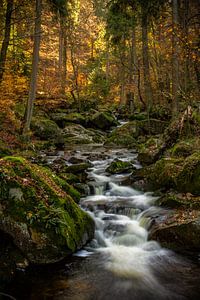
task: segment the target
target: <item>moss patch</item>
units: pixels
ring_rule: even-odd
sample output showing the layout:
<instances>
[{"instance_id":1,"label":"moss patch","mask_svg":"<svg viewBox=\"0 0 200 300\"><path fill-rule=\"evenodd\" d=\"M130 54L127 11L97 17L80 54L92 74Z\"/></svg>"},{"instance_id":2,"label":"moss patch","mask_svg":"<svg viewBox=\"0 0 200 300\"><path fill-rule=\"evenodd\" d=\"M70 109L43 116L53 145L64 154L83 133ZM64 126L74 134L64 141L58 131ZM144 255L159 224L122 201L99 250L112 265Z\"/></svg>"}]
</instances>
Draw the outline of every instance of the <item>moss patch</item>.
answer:
<instances>
[{"instance_id":1,"label":"moss patch","mask_svg":"<svg viewBox=\"0 0 200 300\"><path fill-rule=\"evenodd\" d=\"M115 160L115 162L114 160L106 170L108 172L112 174L116 174L131 171L129 170L133 170L134 167L133 166L130 162L126 162L119 160Z\"/></svg>"},{"instance_id":2,"label":"moss patch","mask_svg":"<svg viewBox=\"0 0 200 300\"><path fill-rule=\"evenodd\" d=\"M30 163L23 158L19 157L6 157L0 160L0 186L1 216L0 229L11 235L15 243L32 262L43 263L59 260L69 253L74 251L82 246L93 235L94 225L90 217L78 207L69 194L70 193L75 197L79 198L79 193L76 191L64 181L48 170Z\"/></svg>"}]
</instances>

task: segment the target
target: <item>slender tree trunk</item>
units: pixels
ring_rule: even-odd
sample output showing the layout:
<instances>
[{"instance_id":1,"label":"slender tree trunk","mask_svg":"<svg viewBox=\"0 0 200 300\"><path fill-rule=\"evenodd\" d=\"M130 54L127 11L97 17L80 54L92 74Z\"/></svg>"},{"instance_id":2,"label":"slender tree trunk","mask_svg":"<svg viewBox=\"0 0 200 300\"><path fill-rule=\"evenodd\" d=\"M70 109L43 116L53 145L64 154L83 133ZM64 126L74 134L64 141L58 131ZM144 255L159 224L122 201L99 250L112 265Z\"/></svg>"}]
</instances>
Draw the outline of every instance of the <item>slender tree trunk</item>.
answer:
<instances>
[{"instance_id":1,"label":"slender tree trunk","mask_svg":"<svg viewBox=\"0 0 200 300\"><path fill-rule=\"evenodd\" d=\"M183 26L184 30L184 35L186 47L185 52L186 56L185 54L184 72L184 91L187 96L189 96L190 90L191 89L190 84L190 74L189 70L190 68L189 55L188 38L188 28L189 10L189 0L184 0L184 22Z\"/></svg>"},{"instance_id":2,"label":"slender tree trunk","mask_svg":"<svg viewBox=\"0 0 200 300\"><path fill-rule=\"evenodd\" d=\"M125 86L125 70L124 66L125 54L125 38L123 37L121 49L120 54L120 106L126 105L126 101Z\"/></svg>"},{"instance_id":3,"label":"slender tree trunk","mask_svg":"<svg viewBox=\"0 0 200 300\"><path fill-rule=\"evenodd\" d=\"M178 112L178 101L179 81L179 71L178 52L178 39L177 35L178 23L178 0L173 0L172 3L172 22L173 26L172 37L172 113L174 117Z\"/></svg>"},{"instance_id":4,"label":"slender tree trunk","mask_svg":"<svg viewBox=\"0 0 200 300\"><path fill-rule=\"evenodd\" d=\"M133 26L132 31L131 43L130 56L130 70L129 79L130 91L128 95L129 104L131 113L133 112L135 105L135 95L137 88L137 61L136 42L136 31L135 26Z\"/></svg>"},{"instance_id":5,"label":"slender tree trunk","mask_svg":"<svg viewBox=\"0 0 200 300\"><path fill-rule=\"evenodd\" d=\"M60 25L59 44L59 69L60 87L60 94L63 96L65 96L66 81L67 69L67 45L66 26L66 16L61 14L60 17Z\"/></svg>"},{"instance_id":6,"label":"slender tree trunk","mask_svg":"<svg viewBox=\"0 0 200 300\"><path fill-rule=\"evenodd\" d=\"M150 111L152 107L153 97L151 82L150 76L149 61L149 56L148 37L148 22L146 13L144 13L142 17L142 43L143 61L143 72L144 80L145 98L146 102L148 111Z\"/></svg>"},{"instance_id":7,"label":"slender tree trunk","mask_svg":"<svg viewBox=\"0 0 200 300\"><path fill-rule=\"evenodd\" d=\"M36 0L36 14L35 21L34 42L33 50L32 67L31 80L30 82L29 95L27 103L25 118L25 122L23 130L23 134L25 135L29 132L30 128L31 118L32 120L33 109L35 98L36 97L37 79L38 68L39 60L40 40L41 36L41 20L42 4L42 0Z\"/></svg>"},{"instance_id":8,"label":"slender tree trunk","mask_svg":"<svg viewBox=\"0 0 200 300\"><path fill-rule=\"evenodd\" d=\"M109 46L107 41L106 48L106 80L108 81L109 80L110 66L110 61L109 58L110 60Z\"/></svg>"},{"instance_id":9,"label":"slender tree trunk","mask_svg":"<svg viewBox=\"0 0 200 300\"><path fill-rule=\"evenodd\" d=\"M71 62L73 70L74 75L75 89L77 97L75 97L74 92L74 90L71 91L72 97L73 95L74 101L76 98L78 112L82 111L81 110L80 96L79 87L78 77L79 73L79 69L78 62L77 64L74 56L74 50L72 45L71 52Z\"/></svg>"},{"instance_id":10,"label":"slender tree trunk","mask_svg":"<svg viewBox=\"0 0 200 300\"><path fill-rule=\"evenodd\" d=\"M3 75L5 70L5 65L6 61L7 51L9 44L10 39L11 23L12 14L14 2L13 0L7 0L6 16L5 23L5 30L4 37L1 49L0 56L0 85L3 79Z\"/></svg>"}]
</instances>

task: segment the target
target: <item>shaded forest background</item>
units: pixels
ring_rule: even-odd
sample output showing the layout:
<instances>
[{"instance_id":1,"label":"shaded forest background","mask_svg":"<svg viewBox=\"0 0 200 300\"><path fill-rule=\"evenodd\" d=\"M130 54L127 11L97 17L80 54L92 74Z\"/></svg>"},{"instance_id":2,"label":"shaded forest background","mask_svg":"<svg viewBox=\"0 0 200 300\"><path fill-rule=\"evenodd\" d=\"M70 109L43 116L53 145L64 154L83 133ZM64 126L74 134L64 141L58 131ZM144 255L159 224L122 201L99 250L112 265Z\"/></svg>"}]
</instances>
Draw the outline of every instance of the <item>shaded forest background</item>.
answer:
<instances>
[{"instance_id":1,"label":"shaded forest background","mask_svg":"<svg viewBox=\"0 0 200 300\"><path fill-rule=\"evenodd\" d=\"M98 109L102 107L111 109L127 111L131 113L142 111L150 113L155 109L164 111L170 116L186 109L188 105L198 107L200 103L198 99L200 84L200 73L199 58L200 48L199 27L200 5L199 0L184 0L160 1L114 0L109 1L97 0L38 0L34 1L22 0L0 0L0 112L1 124L11 131L21 132L26 122L26 118L20 121L16 116L16 111L25 114L30 108L30 97L32 97L32 105L41 106L45 109L52 110L59 107L82 111L92 108ZM1 139L9 139L9 131L1 131ZM38 45L39 57L39 63L35 59L37 55L34 45ZM28 116L31 122L32 113ZM14 138L10 136L10 143Z\"/></svg>"}]
</instances>

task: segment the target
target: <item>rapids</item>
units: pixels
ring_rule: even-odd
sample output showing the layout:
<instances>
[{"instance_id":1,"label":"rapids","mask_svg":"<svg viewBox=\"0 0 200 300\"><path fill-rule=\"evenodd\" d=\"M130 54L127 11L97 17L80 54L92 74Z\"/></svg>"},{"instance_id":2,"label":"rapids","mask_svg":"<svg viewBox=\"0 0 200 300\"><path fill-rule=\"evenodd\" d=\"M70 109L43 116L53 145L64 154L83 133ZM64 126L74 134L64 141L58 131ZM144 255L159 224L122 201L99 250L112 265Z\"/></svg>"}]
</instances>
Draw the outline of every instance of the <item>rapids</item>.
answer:
<instances>
[{"instance_id":1,"label":"rapids","mask_svg":"<svg viewBox=\"0 0 200 300\"><path fill-rule=\"evenodd\" d=\"M96 223L95 237L85 248L74 254L72 258L55 266L49 266L45 269L37 268L31 270L25 274L21 273L9 292L20 300L44 300L48 299L63 300L67 299L78 300L147 300L156 299L160 300L187 299L199 299L199 266L188 259L178 256L170 250L162 248L157 242L148 240L148 233L154 218L165 215L165 211L153 205L157 198L150 192L146 193L136 190L127 184L130 173L110 175L105 170L113 160L117 158L125 161L129 161L137 168L141 167L137 159L137 154L133 151L123 149L119 150L107 150L101 147L87 149L77 149L74 154L79 158L89 159L92 165L88 172L88 183L90 194L81 199L81 207L89 213ZM103 150L104 158L98 158Z\"/></svg>"}]
</instances>

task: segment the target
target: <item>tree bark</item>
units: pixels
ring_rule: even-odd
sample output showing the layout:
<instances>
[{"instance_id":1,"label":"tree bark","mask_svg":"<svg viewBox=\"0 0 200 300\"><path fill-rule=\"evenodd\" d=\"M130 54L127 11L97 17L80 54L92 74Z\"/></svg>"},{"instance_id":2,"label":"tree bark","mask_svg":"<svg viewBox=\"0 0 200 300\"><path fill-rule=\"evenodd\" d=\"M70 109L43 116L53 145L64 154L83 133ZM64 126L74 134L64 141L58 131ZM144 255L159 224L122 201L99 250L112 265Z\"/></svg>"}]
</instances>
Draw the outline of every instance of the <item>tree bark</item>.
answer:
<instances>
[{"instance_id":1,"label":"tree bark","mask_svg":"<svg viewBox=\"0 0 200 300\"><path fill-rule=\"evenodd\" d=\"M6 16L5 23L5 30L4 37L1 49L0 56L0 85L3 79L3 75L5 70L5 67L7 52L10 40L11 22L13 8L14 2L13 0L7 0Z\"/></svg>"},{"instance_id":2,"label":"tree bark","mask_svg":"<svg viewBox=\"0 0 200 300\"><path fill-rule=\"evenodd\" d=\"M146 13L144 11L142 18L142 44L143 62L143 72L144 80L145 98L146 102L148 111L150 111L152 107L153 98L153 94L152 89L150 76L149 61L149 56L148 37L148 22Z\"/></svg>"},{"instance_id":3,"label":"tree bark","mask_svg":"<svg viewBox=\"0 0 200 300\"><path fill-rule=\"evenodd\" d=\"M29 94L27 102L25 117L25 122L23 130L23 134L26 135L30 130L30 126L32 117L35 98L36 97L37 79L38 70L39 58L40 43L41 35L41 22L42 4L42 0L36 0L36 14L35 21L34 40L33 53L32 64L32 68L31 79L30 83Z\"/></svg>"},{"instance_id":4,"label":"tree bark","mask_svg":"<svg viewBox=\"0 0 200 300\"><path fill-rule=\"evenodd\" d=\"M172 35L172 114L173 116L177 115L178 111L178 100L179 82L179 71L178 52L178 39L177 35L178 23L178 2L177 0L173 0L172 3L172 24L173 28Z\"/></svg>"},{"instance_id":5,"label":"tree bark","mask_svg":"<svg viewBox=\"0 0 200 300\"><path fill-rule=\"evenodd\" d=\"M60 26L59 45L59 69L60 87L60 92L61 96L65 96L66 83L67 67L67 45L66 26L66 16L61 14L60 15Z\"/></svg>"},{"instance_id":6,"label":"tree bark","mask_svg":"<svg viewBox=\"0 0 200 300\"><path fill-rule=\"evenodd\" d=\"M188 38L188 28L189 10L189 0L184 0L184 22L183 27L184 31L184 35L186 47L185 52L186 56L184 66L184 89L185 95L189 96L190 91L191 87L190 80L190 73L189 69L190 69L189 55Z\"/></svg>"}]
</instances>

